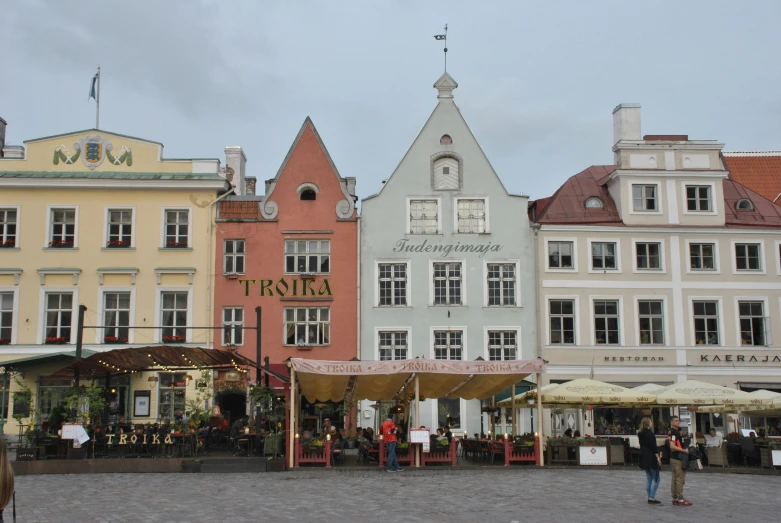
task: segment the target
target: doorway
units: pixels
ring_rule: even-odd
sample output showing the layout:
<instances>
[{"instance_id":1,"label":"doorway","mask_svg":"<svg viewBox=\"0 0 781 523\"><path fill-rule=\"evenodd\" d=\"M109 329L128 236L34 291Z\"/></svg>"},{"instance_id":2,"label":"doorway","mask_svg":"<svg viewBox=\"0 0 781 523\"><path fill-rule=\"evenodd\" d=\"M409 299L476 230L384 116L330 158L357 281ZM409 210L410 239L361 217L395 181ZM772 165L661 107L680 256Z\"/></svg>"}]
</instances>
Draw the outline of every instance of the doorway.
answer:
<instances>
[{"instance_id":1,"label":"doorway","mask_svg":"<svg viewBox=\"0 0 781 523\"><path fill-rule=\"evenodd\" d=\"M226 391L217 395L215 403L220 406L222 415L231 423L240 417L246 414L246 395L244 392L234 391Z\"/></svg>"}]
</instances>

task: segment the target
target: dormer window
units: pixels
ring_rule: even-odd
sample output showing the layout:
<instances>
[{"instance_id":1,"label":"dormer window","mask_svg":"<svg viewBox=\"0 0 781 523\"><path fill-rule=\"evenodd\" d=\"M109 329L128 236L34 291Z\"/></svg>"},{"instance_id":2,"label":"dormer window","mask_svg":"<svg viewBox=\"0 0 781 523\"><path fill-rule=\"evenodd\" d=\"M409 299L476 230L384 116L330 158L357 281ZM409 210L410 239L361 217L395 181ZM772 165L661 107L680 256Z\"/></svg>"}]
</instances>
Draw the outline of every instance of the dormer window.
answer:
<instances>
[{"instance_id":1,"label":"dormer window","mask_svg":"<svg viewBox=\"0 0 781 523\"><path fill-rule=\"evenodd\" d=\"M459 189L459 163L455 158L449 157L442 157L434 162L433 168L434 172L434 189L439 190L455 190Z\"/></svg>"},{"instance_id":2,"label":"dormer window","mask_svg":"<svg viewBox=\"0 0 781 523\"><path fill-rule=\"evenodd\" d=\"M739 210L753 210L754 208L752 201L748 199L743 198L745 199L740 199L736 204L736 209Z\"/></svg>"},{"instance_id":3,"label":"dormer window","mask_svg":"<svg viewBox=\"0 0 781 523\"><path fill-rule=\"evenodd\" d=\"M595 209L604 207L603 201L600 198L596 197L591 197L586 200L585 205L586 208L595 208Z\"/></svg>"},{"instance_id":4,"label":"dormer window","mask_svg":"<svg viewBox=\"0 0 781 523\"><path fill-rule=\"evenodd\" d=\"M316 200L316 195L315 191L310 189L306 189L300 193L300 200Z\"/></svg>"},{"instance_id":5,"label":"dormer window","mask_svg":"<svg viewBox=\"0 0 781 523\"><path fill-rule=\"evenodd\" d=\"M441 145L452 145L452 138L448 135L446 134L441 137L440 142Z\"/></svg>"},{"instance_id":6,"label":"dormer window","mask_svg":"<svg viewBox=\"0 0 781 523\"><path fill-rule=\"evenodd\" d=\"M299 195L300 200L305 201L311 201L316 200L319 189L317 186L311 183L304 183L297 187L296 191Z\"/></svg>"}]
</instances>

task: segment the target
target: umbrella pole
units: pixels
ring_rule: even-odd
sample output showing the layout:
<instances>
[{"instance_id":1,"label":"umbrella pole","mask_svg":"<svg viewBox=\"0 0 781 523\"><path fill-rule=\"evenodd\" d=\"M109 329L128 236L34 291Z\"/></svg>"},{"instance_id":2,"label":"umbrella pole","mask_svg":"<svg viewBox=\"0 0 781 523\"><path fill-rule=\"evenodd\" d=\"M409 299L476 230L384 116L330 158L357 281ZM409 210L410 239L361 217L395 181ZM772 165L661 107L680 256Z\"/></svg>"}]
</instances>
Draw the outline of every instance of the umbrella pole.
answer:
<instances>
[{"instance_id":1,"label":"umbrella pole","mask_svg":"<svg viewBox=\"0 0 781 523\"><path fill-rule=\"evenodd\" d=\"M421 427L422 425L420 421L420 405L419 382L419 378L416 373L414 382L415 386L415 415L416 427ZM420 460L421 458L420 453L421 451L420 446L416 445L415 448L415 467L418 468L420 467Z\"/></svg>"},{"instance_id":2,"label":"umbrella pole","mask_svg":"<svg viewBox=\"0 0 781 523\"><path fill-rule=\"evenodd\" d=\"M495 400L495 396L492 396L491 407L492 407L491 418L491 433L493 434L493 438L496 439L495 422L495 417L496 419L495 412L496 407Z\"/></svg>"},{"instance_id":3,"label":"umbrella pole","mask_svg":"<svg viewBox=\"0 0 781 523\"><path fill-rule=\"evenodd\" d=\"M291 381L290 382L290 423L289 444L288 453L290 470L295 467L294 458L295 450L296 422L297 391L296 388L296 371L291 367L290 374Z\"/></svg>"},{"instance_id":4,"label":"umbrella pole","mask_svg":"<svg viewBox=\"0 0 781 523\"><path fill-rule=\"evenodd\" d=\"M543 419L542 417L543 413L541 397L542 377L542 373L536 373L537 391L536 403L538 424L538 429L536 436L538 439L539 456L538 461L539 459L538 465L543 468L544 464L543 435Z\"/></svg>"},{"instance_id":5,"label":"umbrella pole","mask_svg":"<svg viewBox=\"0 0 781 523\"><path fill-rule=\"evenodd\" d=\"M511 418L511 424L512 422L511 430L511 434L514 441L515 435L516 416L515 401L515 393L516 391L515 384L513 384L511 390L512 399Z\"/></svg>"}]
</instances>

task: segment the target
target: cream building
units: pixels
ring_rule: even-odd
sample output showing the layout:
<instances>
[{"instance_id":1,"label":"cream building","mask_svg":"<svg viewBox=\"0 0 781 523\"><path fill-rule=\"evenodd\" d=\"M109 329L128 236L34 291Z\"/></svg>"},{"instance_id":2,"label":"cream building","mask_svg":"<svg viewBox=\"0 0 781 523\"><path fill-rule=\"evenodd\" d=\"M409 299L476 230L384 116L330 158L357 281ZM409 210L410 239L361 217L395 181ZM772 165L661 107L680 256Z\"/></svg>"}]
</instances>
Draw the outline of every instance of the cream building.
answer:
<instances>
[{"instance_id":1,"label":"cream building","mask_svg":"<svg viewBox=\"0 0 781 523\"><path fill-rule=\"evenodd\" d=\"M549 362L546 376L552 383L589 375L593 364L595 379L632 386L647 383L667 384L692 379L743 389L770 388L781 391L781 208L731 178L721 155L722 144L708 140L692 140L682 135L640 135L640 105L621 104L614 111L614 166L593 166L570 178L552 197L536 201L531 206L537 252L539 328L538 345L542 357ZM593 433L593 428L575 411L557 411L546 419L555 435L568 428ZM699 422L720 427L724 421L710 417Z\"/></svg>"},{"instance_id":2,"label":"cream building","mask_svg":"<svg viewBox=\"0 0 781 523\"><path fill-rule=\"evenodd\" d=\"M0 362L34 356L74 352L79 304L86 306L83 347L89 351L103 351L119 347L173 344L211 347L212 331L193 327L211 326L214 201L230 187L217 159L165 159L161 143L93 129L26 141L23 146L0 145L0 345ZM145 374L113 380L111 386L117 390L114 414L133 418L133 390L151 391L149 415L137 421L153 421L179 409L195 384L186 382L182 388L180 376L161 376L153 391ZM39 373L26 373L24 378L38 398L35 406L42 411L43 419L57 403L58 393L70 386L70 381L47 381L45 368ZM236 193L243 189L244 157L239 148L227 148L228 162ZM56 388L45 399L43 391ZM162 385L175 385L161 392Z\"/></svg>"}]
</instances>

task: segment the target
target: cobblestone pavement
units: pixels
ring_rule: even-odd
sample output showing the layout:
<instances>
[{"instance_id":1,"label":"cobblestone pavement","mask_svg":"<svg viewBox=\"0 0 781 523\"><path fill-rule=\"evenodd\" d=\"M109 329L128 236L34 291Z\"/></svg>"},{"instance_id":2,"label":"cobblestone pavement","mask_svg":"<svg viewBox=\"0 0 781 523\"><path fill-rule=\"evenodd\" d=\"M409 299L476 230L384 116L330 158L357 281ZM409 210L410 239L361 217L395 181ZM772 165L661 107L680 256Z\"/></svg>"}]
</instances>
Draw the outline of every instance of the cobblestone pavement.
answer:
<instances>
[{"instance_id":1,"label":"cobblestone pavement","mask_svg":"<svg viewBox=\"0 0 781 523\"><path fill-rule=\"evenodd\" d=\"M510 469L434 470L398 472L304 470L286 473L248 474L106 474L23 476L16 479L18 522L217 522L226 523L254 522L341 523L376 521L472 523L551 522L634 522L677 519L691 521L760 523L781 521L781 476L688 473L685 493L694 507L673 507L669 501L670 473L664 471L658 497L664 506L647 506L644 489L645 475L641 470L542 470L514 468ZM4 519L11 522L9 506Z\"/></svg>"}]
</instances>

